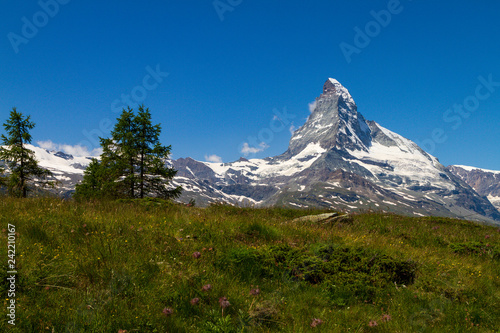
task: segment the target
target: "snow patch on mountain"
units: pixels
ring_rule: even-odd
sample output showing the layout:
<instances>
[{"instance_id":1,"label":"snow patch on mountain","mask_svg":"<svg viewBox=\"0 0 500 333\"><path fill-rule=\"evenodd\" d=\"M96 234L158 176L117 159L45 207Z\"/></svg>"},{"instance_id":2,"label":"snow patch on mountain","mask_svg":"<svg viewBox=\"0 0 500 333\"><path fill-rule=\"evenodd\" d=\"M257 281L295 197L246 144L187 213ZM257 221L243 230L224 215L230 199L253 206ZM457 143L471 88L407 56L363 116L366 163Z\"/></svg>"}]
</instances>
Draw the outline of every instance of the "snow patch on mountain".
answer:
<instances>
[{"instance_id":1,"label":"snow patch on mountain","mask_svg":"<svg viewBox=\"0 0 500 333\"><path fill-rule=\"evenodd\" d=\"M461 168L467 171L472 171L476 170L488 173L496 174L500 174L500 171L490 170L476 167L470 166L459 165L455 165L453 166Z\"/></svg>"},{"instance_id":2,"label":"snow patch on mountain","mask_svg":"<svg viewBox=\"0 0 500 333\"><path fill-rule=\"evenodd\" d=\"M38 162L39 166L50 170L55 174L61 174L65 173L83 175L85 169L91 161L88 157L77 157L67 154L60 152L54 151L50 151L46 149L29 144L25 144L25 148L31 150L35 153L35 157Z\"/></svg>"},{"instance_id":3,"label":"snow patch on mountain","mask_svg":"<svg viewBox=\"0 0 500 333\"><path fill-rule=\"evenodd\" d=\"M410 185L431 186L452 190L455 188L443 175L443 167L435 157L426 153L415 143L375 123L382 132L388 137L395 142L395 145L387 145L373 140L367 151L361 150L347 150L350 154L359 160L352 160L370 171L377 178L385 175L390 171L387 169L392 168L390 174L399 176L404 180L402 186Z\"/></svg>"},{"instance_id":4,"label":"snow patch on mountain","mask_svg":"<svg viewBox=\"0 0 500 333\"><path fill-rule=\"evenodd\" d=\"M252 159L245 161L238 161L231 163L224 164L218 163L204 162L202 163L211 168L219 178L224 178L230 170L242 171L246 176L257 175L259 176L253 178L264 178L276 176L292 176L311 166L326 150L319 143L315 142L314 143L310 143L299 153L286 160L281 161L277 161L270 159Z\"/></svg>"},{"instance_id":5,"label":"snow patch on mountain","mask_svg":"<svg viewBox=\"0 0 500 333\"><path fill-rule=\"evenodd\" d=\"M352 97L347 88L346 88L337 80L333 78L329 78L328 81L333 84L333 85L335 88L337 93L349 104L355 105L354 99Z\"/></svg>"}]
</instances>

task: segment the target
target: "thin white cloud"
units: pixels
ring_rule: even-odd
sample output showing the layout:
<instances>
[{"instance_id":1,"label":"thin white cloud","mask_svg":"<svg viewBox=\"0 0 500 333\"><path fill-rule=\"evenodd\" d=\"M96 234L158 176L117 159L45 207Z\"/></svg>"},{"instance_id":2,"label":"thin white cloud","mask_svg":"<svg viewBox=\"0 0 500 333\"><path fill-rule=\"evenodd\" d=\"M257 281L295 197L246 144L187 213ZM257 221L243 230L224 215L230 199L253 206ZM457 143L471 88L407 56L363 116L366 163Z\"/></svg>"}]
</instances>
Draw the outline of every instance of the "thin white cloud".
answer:
<instances>
[{"instance_id":1,"label":"thin white cloud","mask_svg":"<svg viewBox=\"0 0 500 333\"><path fill-rule=\"evenodd\" d=\"M222 159L221 157L214 154L210 155L206 155L204 156L206 161L209 162L218 163L222 163Z\"/></svg>"},{"instance_id":2,"label":"thin white cloud","mask_svg":"<svg viewBox=\"0 0 500 333\"><path fill-rule=\"evenodd\" d=\"M316 107L317 102L315 101L312 102L308 104L309 110L312 113Z\"/></svg>"},{"instance_id":3,"label":"thin white cloud","mask_svg":"<svg viewBox=\"0 0 500 333\"><path fill-rule=\"evenodd\" d=\"M253 154L264 151L266 149L270 147L266 144L267 143L261 142L258 147L250 147L248 143L246 141L241 148L241 153L242 153L246 156L250 155L248 154Z\"/></svg>"},{"instance_id":4,"label":"thin white cloud","mask_svg":"<svg viewBox=\"0 0 500 333\"><path fill-rule=\"evenodd\" d=\"M76 157L99 156L102 152L102 148L96 148L91 151L90 152L86 146L78 145L59 144L55 143L50 140L45 141L38 141L37 143L39 147L52 151L61 151L67 154L72 155Z\"/></svg>"},{"instance_id":5,"label":"thin white cloud","mask_svg":"<svg viewBox=\"0 0 500 333\"><path fill-rule=\"evenodd\" d=\"M293 123L292 123L290 127L289 128L290 134L293 135L296 129L296 128Z\"/></svg>"}]
</instances>

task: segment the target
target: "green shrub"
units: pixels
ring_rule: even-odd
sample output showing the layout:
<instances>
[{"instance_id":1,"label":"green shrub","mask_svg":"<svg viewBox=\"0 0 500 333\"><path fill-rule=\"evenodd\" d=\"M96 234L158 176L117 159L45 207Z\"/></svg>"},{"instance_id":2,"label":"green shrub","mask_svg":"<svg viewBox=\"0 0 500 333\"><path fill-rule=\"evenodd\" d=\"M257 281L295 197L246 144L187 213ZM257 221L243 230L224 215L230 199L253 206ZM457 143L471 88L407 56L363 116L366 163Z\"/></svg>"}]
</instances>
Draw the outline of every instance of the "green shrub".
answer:
<instances>
[{"instance_id":1,"label":"green shrub","mask_svg":"<svg viewBox=\"0 0 500 333\"><path fill-rule=\"evenodd\" d=\"M500 252L495 246L491 246L482 242L474 241L468 241L470 242L452 243L448 246L454 252L463 255L472 255L483 256L488 257L494 260L500 260Z\"/></svg>"}]
</instances>

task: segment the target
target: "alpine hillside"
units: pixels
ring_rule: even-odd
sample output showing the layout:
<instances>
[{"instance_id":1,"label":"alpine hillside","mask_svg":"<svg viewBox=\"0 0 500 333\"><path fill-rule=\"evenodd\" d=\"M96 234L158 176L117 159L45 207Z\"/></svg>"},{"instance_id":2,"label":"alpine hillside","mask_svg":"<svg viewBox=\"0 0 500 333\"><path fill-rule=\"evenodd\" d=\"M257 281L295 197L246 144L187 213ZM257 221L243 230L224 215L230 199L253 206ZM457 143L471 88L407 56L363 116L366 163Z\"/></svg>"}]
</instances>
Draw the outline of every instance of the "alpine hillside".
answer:
<instances>
[{"instance_id":1,"label":"alpine hillside","mask_svg":"<svg viewBox=\"0 0 500 333\"><path fill-rule=\"evenodd\" d=\"M275 205L300 208L315 207L349 211L372 209L414 216L426 216L431 215L464 218L500 225L500 213L491 202L498 205L500 173L470 172L467 168L455 166L446 168L433 156L425 152L415 143L385 128L374 121L366 120L361 114L348 90L335 79L328 79L324 84L322 94L316 98L314 109L305 124L293 133L288 148L283 154L263 159L241 159L230 163L200 162L188 157L165 161L178 171L172 182L173 186L181 185L184 189L179 201L188 202L193 198L197 205L205 206L212 202L225 202L236 205L261 207ZM84 169L91 159L87 157L75 157L59 152L51 152L38 147L28 146L34 151L41 166L50 169L63 186L58 186L57 193L62 196L69 196L74 189L76 182L82 179Z\"/></svg>"}]
</instances>

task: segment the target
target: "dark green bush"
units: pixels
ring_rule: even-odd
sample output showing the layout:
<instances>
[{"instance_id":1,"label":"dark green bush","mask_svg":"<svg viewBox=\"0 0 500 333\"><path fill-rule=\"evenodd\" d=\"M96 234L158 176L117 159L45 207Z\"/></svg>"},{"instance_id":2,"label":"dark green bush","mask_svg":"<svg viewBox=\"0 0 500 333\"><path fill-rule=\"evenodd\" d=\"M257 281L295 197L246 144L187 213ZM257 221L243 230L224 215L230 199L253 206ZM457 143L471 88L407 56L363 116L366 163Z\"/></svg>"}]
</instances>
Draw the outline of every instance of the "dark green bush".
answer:
<instances>
[{"instance_id":1,"label":"dark green bush","mask_svg":"<svg viewBox=\"0 0 500 333\"><path fill-rule=\"evenodd\" d=\"M226 264L243 279L270 277L286 274L296 281L323 285L333 303L338 306L343 306L355 301L370 301L377 295L383 292L394 283L407 285L414 282L417 271L416 262L397 259L370 249L348 247L343 245L330 244L317 246L313 251L302 248L293 248L286 243L258 249L240 248L230 251L220 264Z\"/></svg>"},{"instance_id":2,"label":"dark green bush","mask_svg":"<svg viewBox=\"0 0 500 333\"><path fill-rule=\"evenodd\" d=\"M500 260L500 251L494 246L490 246L489 244L485 244L481 242L473 241L457 243L452 243L448 246L452 251L458 254L465 255L472 255L483 256L488 257L494 260Z\"/></svg>"}]
</instances>

